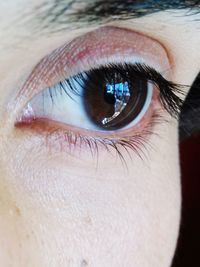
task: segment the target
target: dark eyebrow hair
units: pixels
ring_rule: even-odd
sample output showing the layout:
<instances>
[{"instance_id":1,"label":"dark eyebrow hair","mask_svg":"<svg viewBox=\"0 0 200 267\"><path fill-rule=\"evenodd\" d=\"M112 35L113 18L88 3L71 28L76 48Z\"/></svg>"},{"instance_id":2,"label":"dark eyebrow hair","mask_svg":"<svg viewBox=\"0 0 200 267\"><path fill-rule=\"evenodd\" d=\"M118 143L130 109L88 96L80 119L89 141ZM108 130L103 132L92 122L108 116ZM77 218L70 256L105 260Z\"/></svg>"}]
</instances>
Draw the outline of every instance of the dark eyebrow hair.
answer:
<instances>
[{"instance_id":1,"label":"dark eyebrow hair","mask_svg":"<svg viewBox=\"0 0 200 267\"><path fill-rule=\"evenodd\" d=\"M45 1L42 5L37 7L36 10L37 17L41 26L46 29L51 31L68 28L80 28L86 26L86 25L99 24L116 20L126 20L132 18L137 18L155 13L161 11L187 9L187 15L200 13L200 1L194 0L177 0L173 1L169 0L164 0L160 1L154 0L73 0L69 1L65 0L48 0L50 1Z\"/></svg>"}]
</instances>

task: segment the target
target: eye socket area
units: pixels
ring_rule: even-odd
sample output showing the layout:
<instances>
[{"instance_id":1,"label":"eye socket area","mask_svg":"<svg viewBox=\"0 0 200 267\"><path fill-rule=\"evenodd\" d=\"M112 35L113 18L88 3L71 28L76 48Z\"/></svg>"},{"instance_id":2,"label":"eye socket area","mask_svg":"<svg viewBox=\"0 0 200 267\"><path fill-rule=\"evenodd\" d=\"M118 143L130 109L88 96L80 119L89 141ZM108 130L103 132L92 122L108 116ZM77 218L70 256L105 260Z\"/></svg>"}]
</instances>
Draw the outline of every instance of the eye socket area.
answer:
<instances>
[{"instance_id":1,"label":"eye socket area","mask_svg":"<svg viewBox=\"0 0 200 267\"><path fill-rule=\"evenodd\" d=\"M141 138L148 132L150 133L148 126L152 127L157 104L160 111L161 104L170 113L171 109L177 111L177 100L173 84L168 82L160 73L164 73L168 77L170 66L167 53L162 45L155 40L136 32L126 29L110 26L106 26L84 35L63 46L44 58L34 69L20 92L19 96L23 96L22 99L27 99L22 106L25 107L17 118L15 125L17 127L31 128L42 134L45 132L48 135L53 132L59 132L64 138L70 136L70 143L72 136L82 142L82 139L98 139L103 143L102 139L106 138L106 142L112 140L117 143L131 138L133 144L137 138ZM103 107L108 109L101 112L101 106L96 105L101 97L102 101ZM99 96L98 100L93 101L98 94ZM92 81L86 77L93 76ZM96 87L100 80L100 87ZM88 90L82 90L86 86ZM98 112L100 116L93 116L97 114ZM132 88L137 88L137 90L132 90ZM143 91L138 90L141 87ZM172 102L173 107L170 106ZM96 93L90 94L95 91Z\"/></svg>"}]
</instances>

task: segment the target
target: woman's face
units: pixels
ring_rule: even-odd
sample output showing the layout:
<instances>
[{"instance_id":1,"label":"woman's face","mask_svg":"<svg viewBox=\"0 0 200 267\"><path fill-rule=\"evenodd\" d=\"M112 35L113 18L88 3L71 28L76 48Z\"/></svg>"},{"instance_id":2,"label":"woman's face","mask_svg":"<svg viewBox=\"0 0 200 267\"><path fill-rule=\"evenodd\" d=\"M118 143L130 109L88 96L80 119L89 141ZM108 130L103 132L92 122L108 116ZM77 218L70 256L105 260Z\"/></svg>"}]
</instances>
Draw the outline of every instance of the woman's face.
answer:
<instances>
[{"instance_id":1,"label":"woman's face","mask_svg":"<svg viewBox=\"0 0 200 267\"><path fill-rule=\"evenodd\" d=\"M152 1L145 7L145 1L141 1L141 6L126 3L131 12L138 11L135 16L125 19L110 19L102 22L91 20L97 9L88 15L84 12L87 1L65 7L71 1L41 1L9 0L0 2L0 60L0 231L0 261L2 267L63 266L114 267L118 266L157 267L169 267L173 257L179 230L181 197L178 142L178 122L173 116L174 112L172 102L167 109L158 96L163 96L166 104L175 99L175 95L184 99L199 70L200 60L199 46L200 40L200 25L199 14L187 9L179 9L178 3L173 9L153 13ZM77 88L83 88L83 81L96 92L77 94L72 93L77 102L65 92L70 89L70 83L63 83L70 77L77 77L70 82ZM183 87L184 95L169 87L166 80L179 84L188 85ZM140 93L143 90L136 110L133 115L133 101ZM106 112L109 96L115 99L111 106L114 111ZM114 5L114 1L100 5L99 9ZM101 84L107 94L102 95L97 84ZM168 6L167 1L155 1L161 7L163 2ZM124 1L119 1L118 8L125 6ZM85 72L81 79L75 75ZM142 9L144 16L137 16ZM94 5L94 1L90 1L90 6ZM72 15L77 12L80 16Z\"/></svg>"}]
</instances>

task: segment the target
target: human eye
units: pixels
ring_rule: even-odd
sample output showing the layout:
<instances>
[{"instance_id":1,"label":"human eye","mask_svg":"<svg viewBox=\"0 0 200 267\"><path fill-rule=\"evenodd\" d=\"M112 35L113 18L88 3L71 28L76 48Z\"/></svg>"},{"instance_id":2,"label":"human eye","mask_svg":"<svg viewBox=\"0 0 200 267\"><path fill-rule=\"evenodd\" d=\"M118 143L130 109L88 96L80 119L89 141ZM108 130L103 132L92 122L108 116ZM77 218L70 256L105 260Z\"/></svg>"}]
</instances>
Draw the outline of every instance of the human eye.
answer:
<instances>
[{"instance_id":1,"label":"human eye","mask_svg":"<svg viewBox=\"0 0 200 267\"><path fill-rule=\"evenodd\" d=\"M33 71L21 91L19 97L26 95L23 109L19 113L15 124L18 129L25 128L34 130L45 136L51 145L59 142L61 149L84 151L88 149L94 154L97 150L104 149L108 151L114 149L121 155L128 149L134 150L137 154L156 130L156 124L163 122L169 113L171 117L177 118L182 104L181 96L181 87L170 81L170 64L165 49L157 41L138 33L125 29L108 26L96 30L79 37L53 52L42 60Z\"/></svg>"}]
</instances>

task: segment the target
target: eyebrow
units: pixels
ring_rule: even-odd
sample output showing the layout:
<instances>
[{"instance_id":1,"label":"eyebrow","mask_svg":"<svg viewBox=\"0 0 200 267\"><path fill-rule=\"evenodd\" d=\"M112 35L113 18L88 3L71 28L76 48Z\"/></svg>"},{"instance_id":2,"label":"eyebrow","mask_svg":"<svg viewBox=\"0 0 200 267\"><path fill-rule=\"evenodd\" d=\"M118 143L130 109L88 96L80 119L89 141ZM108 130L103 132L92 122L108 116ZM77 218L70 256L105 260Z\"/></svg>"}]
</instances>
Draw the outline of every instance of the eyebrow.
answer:
<instances>
[{"instance_id":1,"label":"eyebrow","mask_svg":"<svg viewBox=\"0 0 200 267\"><path fill-rule=\"evenodd\" d=\"M195 15L200 13L200 1L190 0L177 0L173 1L169 0L164 0L160 1L154 0L70 0L48 0L41 5L36 8L34 13L35 13L38 19L39 25L44 29L51 32L62 30L68 28L81 28L90 25L95 24L99 24L116 20L125 20L133 18L138 18L155 13L160 11L175 10L187 10L187 15Z\"/></svg>"}]
</instances>

